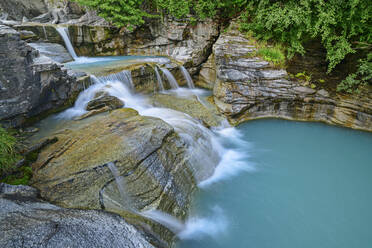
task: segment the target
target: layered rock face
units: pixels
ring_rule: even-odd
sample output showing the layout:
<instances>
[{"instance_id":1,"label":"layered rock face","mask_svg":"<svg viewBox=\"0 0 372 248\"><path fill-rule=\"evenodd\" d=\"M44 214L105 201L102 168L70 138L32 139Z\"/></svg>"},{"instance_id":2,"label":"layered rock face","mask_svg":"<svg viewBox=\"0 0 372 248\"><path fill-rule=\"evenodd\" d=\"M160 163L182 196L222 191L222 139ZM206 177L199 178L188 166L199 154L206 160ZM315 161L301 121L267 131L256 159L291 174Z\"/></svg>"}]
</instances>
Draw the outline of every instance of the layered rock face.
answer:
<instances>
[{"instance_id":1,"label":"layered rock face","mask_svg":"<svg viewBox=\"0 0 372 248\"><path fill-rule=\"evenodd\" d=\"M1 227L0 238L0 247L7 247L105 247L110 243L110 247L145 248L155 247L147 241L145 236L119 216L114 214L101 211L65 209L46 202L38 198L38 190L27 186L12 186L4 184L0 184L0 223Z\"/></svg>"},{"instance_id":2,"label":"layered rock face","mask_svg":"<svg viewBox=\"0 0 372 248\"><path fill-rule=\"evenodd\" d=\"M0 122L8 126L20 126L28 119L49 111L54 111L72 104L74 99L83 88L83 83L86 83L87 78L82 78L78 80L77 77L52 60L44 56L39 56L39 52L22 40L21 39L21 34L8 26L0 25Z\"/></svg>"},{"instance_id":3,"label":"layered rock face","mask_svg":"<svg viewBox=\"0 0 372 248\"><path fill-rule=\"evenodd\" d=\"M363 130L372 131L372 88L365 88L360 95L346 95L327 91L323 89L313 89L304 85L300 82L290 80L285 69L277 69L269 63L255 56L256 49L247 38L237 30L237 23L232 23L228 32L221 34L213 48L216 70L216 82L214 86L214 100L219 109L235 124L252 119L270 117L307 121L319 121ZM201 70L208 70L210 65Z\"/></svg>"}]
</instances>

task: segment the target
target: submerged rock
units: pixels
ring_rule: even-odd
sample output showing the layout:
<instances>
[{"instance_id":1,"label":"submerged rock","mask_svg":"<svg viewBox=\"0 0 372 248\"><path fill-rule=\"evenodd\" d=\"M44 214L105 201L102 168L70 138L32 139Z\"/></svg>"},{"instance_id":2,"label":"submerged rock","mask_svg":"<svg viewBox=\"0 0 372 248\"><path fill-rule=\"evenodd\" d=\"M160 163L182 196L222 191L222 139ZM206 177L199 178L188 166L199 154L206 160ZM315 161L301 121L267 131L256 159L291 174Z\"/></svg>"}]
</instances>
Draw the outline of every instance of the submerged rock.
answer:
<instances>
[{"instance_id":1,"label":"submerged rock","mask_svg":"<svg viewBox=\"0 0 372 248\"><path fill-rule=\"evenodd\" d=\"M0 183L0 247L7 247L105 247L109 244L110 247L149 248L154 246L148 242L146 237L123 219L120 216L102 211L90 210L82 210L66 209L53 205L38 198L38 190L27 186L13 186Z\"/></svg>"}]
</instances>

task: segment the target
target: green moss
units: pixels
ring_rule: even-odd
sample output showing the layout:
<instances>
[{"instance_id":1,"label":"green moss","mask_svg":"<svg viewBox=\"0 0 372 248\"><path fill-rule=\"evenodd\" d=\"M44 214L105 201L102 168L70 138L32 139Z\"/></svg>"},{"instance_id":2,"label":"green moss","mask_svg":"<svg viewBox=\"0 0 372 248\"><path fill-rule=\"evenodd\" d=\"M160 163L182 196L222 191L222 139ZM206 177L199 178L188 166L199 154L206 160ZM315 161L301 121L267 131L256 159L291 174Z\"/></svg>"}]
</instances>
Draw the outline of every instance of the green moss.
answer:
<instances>
[{"instance_id":1,"label":"green moss","mask_svg":"<svg viewBox=\"0 0 372 248\"><path fill-rule=\"evenodd\" d=\"M0 180L0 182L1 182L13 185L28 185L30 180L32 177L32 168L29 166L25 166L21 167L14 173L5 177L4 179Z\"/></svg>"}]
</instances>

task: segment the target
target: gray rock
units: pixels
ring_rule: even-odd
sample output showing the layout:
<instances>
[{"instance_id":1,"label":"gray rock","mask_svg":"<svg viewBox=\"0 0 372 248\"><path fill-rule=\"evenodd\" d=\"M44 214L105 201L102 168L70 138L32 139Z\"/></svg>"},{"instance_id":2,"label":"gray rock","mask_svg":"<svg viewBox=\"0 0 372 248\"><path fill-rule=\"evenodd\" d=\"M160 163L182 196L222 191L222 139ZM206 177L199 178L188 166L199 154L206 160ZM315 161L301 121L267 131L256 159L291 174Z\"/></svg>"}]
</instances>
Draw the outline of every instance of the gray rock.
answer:
<instances>
[{"instance_id":1,"label":"gray rock","mask_svg":"<svg viewBox=\"0 0 372 248\"><path fill-rule=\"evenodd\" d=\"M0 184L0 246L3 247L88 247L105 247L109 244L110 247L143 248L155 247L147 241L145 236L124 220L120 216L102 211L69 209L64 209L43 201L37 198L37 190L27 186L13 186Z\"/></svg>"},{"instance_id":2,"label":"gray rock","mask_svg":"<svg viewBox=\"0 0 372 248\"><path fill-rule=\"evenodd\" d=\"M44 13L48 12L47 6L43 0L10 0L12 1L6 0L2 0L4 1L0 1L0 9L1 9L9 14L8 18L11 19L21 21L24 16L30 19L34 17L38 16Z\"/></svg>"},{"instance_id":3,"label":"gray rock","mask_svg":"<svg viewBox=\"0 0 372 248\"><path fill-rule=\"evenodd\" d=\"M22 125L28 118L35 117L41 114L68 106L71 102L83 88L74 75L68 73L66 69L44 56L39 56L39 52L20 39L20 33L13 29L4 25L0 25L0 79L2 86L2 90L0 96L0 123L13 127Z\"/></svg>"},{"instance_id":4,"label":"gray rock","mask_svg":"<svg viewBox=\"0 0 372 248\"><path fill-rule=\"evenodd\" d=\"M293 89L296 93L308 95L314 94L317 91L315 90L307 87L299 86L298 87L294 87Z\"/></svg>"}]
</instances>

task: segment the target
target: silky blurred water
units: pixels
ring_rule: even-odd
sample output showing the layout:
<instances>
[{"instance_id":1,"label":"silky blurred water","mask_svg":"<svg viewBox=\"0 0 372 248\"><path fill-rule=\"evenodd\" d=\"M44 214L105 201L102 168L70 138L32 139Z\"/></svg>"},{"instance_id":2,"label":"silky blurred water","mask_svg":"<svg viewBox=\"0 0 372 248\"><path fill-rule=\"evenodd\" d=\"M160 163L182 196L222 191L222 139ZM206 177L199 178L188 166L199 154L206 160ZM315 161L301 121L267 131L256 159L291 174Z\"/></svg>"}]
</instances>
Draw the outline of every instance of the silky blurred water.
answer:
<instances>
[{"instance_id":1,"label":"silky blurred water","mask_svg":"<svg viewBox=\"0 0 372 248\"><path fill-rule=\"evenodd\" d=\"M249 170L241 170L225 180L215 180L202 186L196 196L190 216L190 220L203 216L211 216L210 221L199 225L199 235L182 236L177 248L214 248L223 247L246 248L250 247L255 248L362 248L372 247L372 133L330 126L319 123L296 122L266 119L244 123L237 128L244 142L230 144L237 149L244 149L246 154L245 163L255 169ZM234 166L237 160L227 160L225 165L219 165L227 168ZM225 138L225 146L229 146L228 133ZM219 210L217 217L214 210L217 206ZM203 230L207 230L208 235L203 235ZM218 231L208 233L210 229Z\"/></svg>"}]
</instances>

